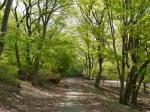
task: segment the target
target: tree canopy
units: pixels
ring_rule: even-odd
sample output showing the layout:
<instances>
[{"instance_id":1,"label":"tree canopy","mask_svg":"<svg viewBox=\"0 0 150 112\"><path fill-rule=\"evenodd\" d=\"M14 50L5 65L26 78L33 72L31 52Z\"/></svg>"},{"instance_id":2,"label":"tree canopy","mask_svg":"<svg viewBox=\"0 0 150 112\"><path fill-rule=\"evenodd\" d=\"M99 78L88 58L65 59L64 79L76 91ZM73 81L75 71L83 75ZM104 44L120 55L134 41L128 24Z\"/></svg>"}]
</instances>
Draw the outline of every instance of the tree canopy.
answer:
<instances>
[{"instance_id":1,"label":"tree canopy","mask_svg":"<svg viewBox=\"0 0 150 112\"><path fill-rule=\"evenodd\" d=\"M57 84L61 78L68 77L82 76L86 79L94 79L95 81L94 87L101 88L101 80L119 80L120 82L119 103L127 105L131 104L136 106L138 102L137 99L142 83L148 83L150 80L150 64L150 20L150 0L74 0L2 0L0 3L0 54L0 79L6 77L1 74L5 74L4 71L11 70L9 74L7 79L15 77L18 80L24 80L32 82L33 85L40 84L51 79L56 79ZM17 74L14 76L10 74L12 74ZM11 69L15 69L15 72Z\"/></svg>"}]
</instances>

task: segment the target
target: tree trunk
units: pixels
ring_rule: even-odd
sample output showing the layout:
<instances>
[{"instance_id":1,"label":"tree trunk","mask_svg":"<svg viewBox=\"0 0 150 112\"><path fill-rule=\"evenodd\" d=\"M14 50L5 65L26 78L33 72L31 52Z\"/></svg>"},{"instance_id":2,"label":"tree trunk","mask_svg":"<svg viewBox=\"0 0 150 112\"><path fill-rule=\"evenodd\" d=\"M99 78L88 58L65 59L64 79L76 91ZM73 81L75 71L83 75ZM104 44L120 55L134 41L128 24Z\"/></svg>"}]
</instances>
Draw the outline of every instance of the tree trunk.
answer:
<instances>
[{"instance_id":1,"label":"tree trunk","mask_svg":"<svg viewBox=\"0 0 150 112\"><path fill-rule=\"evenodd\" d=\"M7 0L6 6L3 17L2 22L1 30L2 34L0 36L0 55L1 55L3 51L4 45L3 39L6 31L7 31L7 26L9 15L11 8L13 0Z\"/></svg>"},{"instance_id":2,"label":"tree trunk","mask_svg":"<svg viewBox=\"0 0 150 112\"><path fill-rule=\"evenodd\" d=\"M99 71L97 75L95 83L95 87L98 88L100 83L101 76L102 72L102 67L103 59L99 58Z\"/></svg>"},{"instance_id":3,"label":"tree trunk","mask_svg":"<svg viewBox=\"0 0 150 112\"><path fill-rule=\"evenodd\" d=\"M15 42L15 46L16 58L17 64L19 69L21 70L21 63L19 53L18 44L19 43Z\"/></svg>"},{"instance_id":4,"label":"tree trunk","mask_svg":"<svg viewBox=\"0 0 150 112\"><path fill-rule=\"evenodd\" d=\"M34 71L35 73L38 72L39 68L39 55L38 53L35 57L34 67Z\"/></svg>"},{"instance_id":5,"label":"tree trunk","mask_svg":"<svg viewBox=\"0 0 150 112\"><path fill-rule=\"evenodd\" d=\"M25 75L22 69L22 67L20 59L19 50L18 46L18 42L16 41L18 41L16 38L15 44L15 48L16 60L18 68L18 70L19 78L23 80L25 79ZM17 14L17 10L18 4L16 4L16 7L14 9L14 14L16 21L16 28L19 29L20 28L20 24L19 19ZM17 31L15 35L16 35L17 38L18 34ZM20 37L19 36L19 38L20 38Z\"/></svg>"},{"instance_id":6,"label":"tree trunk","mask_svg":"<svg viewBox=\"0 0 150 112\"><path fill-rule=\"evenodd\" d=\"M133 65L131 69L131 71L129 77L129 81L126 85L126 88L124 96L124 102L122 102L126 105L128 105L130 101L131 96L133 91L133 88L137 88L136 87L137 73L136 75L137 70L136 66Z\"/></svg>"},{"instance_id":7,"label":"tree trunk","mask_svg":"<svg viewBox=\"0 0 150 112\"><path fill-rule=\"evenodd\" d=\"M88 59L86 54L85 59L85 77L87 80L88 74Z\"/></svg>"},{"instance_id":8,"label":"tree trunk","mask_svg":"<svg viewBox=\"0 0 150 112\"><path fill-rule=\"evenodd\" d=\"M126 59L125 61L126 57L126 55L127 47L126 49L127 45L127 36L126 31L125 31L122 37L122 55L121 64L121 68L120 81L120 97L119 102L122 103L123 103L124 98L123 100L124 93L124 89L125 75L125 69Z\"/></svg>"},{"instance_id":9,"label":"tree trunk","mask_svg":"<svg viewBox=\"0 0 150 112\"><path fill-rule=\"evenodd\" d=\"M26 57L26 62L28 65L32 65L32 62L30 56L30 46L27 42L26 45L26 55L25 59Z\"/></svg>"},{"instance_id":10,"label":"tree trunk","mask_svg":"<svg viewBox=\"0 0 150 112\"><path fill-rule=\"evenodd\" d=\"M15 46L16 60L17 64L19 71L18 69L19 79L24 80L26 79L24 71L23 72L22 67L20 59L19 50L17 41L15 42Z\"/></svg>"},{"instance_id":11,"label":"tree trunk","mask_svg":"<svg viewBox=\"0 0 150 112\"><path fill-rule=\"evenodd\" d=\"M123 79L120 79L120 91L119 102L123 104L124 100L124 83Z\"/></svg>"},{"instance_id":12,"label":"tree trunk","mask_svg":"<svg viewBox=\"0 0 150 112\"><path fill-rule=\"evenodd\" d=\"M131 103L134 105L137 105L137 99L139 90L142 83L144 79L144 75L143 74L140 78L140 79L139 83L137 87L133 88L132 99Z\"/></svg>"},{"instance_id":13,"label":"tree trunk","mask_svg":"<svg viewBox=\"0 0 150 112\"><path fill-rule=\"evenodd\" d=\"M143 91L146 95L147 91L146 82L143 82Z\"/></svg>"},{"instance_id":14,"label":"tree trunk","mask_svg":"<svg viewBox=\"0 0 150 112\"><path fill-rule=\"evenodd\" d=\"M98 88L100 83L101 76L103 68L102 66L103 62L103 58L101 54L99 53L100 47L98 49L98 58L99 70L97 76L96 75L95 87Z\"/></svg>"},{"instance_id":15,"label":"tree trunk","mask_svg":"<svg viewBox=\"0 0 150 112\"><path fill-rule=\"evenodd\" d=\"M38 49L36 50L38 50L36 54L34 62L34 65L35 69L34 67L35 73L38 72L40 64L40 55L41 55L39 51L41 51L43 44L43 40L45 39L47 28L47 24L43 26L43 31L41 36L40 39L41 40L38 44Z\"/></svg>"},{"instance_id":16,"label":"tree trunk","mask_svg":"<svg viewBox=\"0 0 150 112\"><path fill-rule=\"evenodd\" d=\"M88 51L87 55L88 63L88 75L87 79L90 80L91 76L91 61L90 50L89 43L87 43L87 47Z\"/></svg>"}]
</instances>

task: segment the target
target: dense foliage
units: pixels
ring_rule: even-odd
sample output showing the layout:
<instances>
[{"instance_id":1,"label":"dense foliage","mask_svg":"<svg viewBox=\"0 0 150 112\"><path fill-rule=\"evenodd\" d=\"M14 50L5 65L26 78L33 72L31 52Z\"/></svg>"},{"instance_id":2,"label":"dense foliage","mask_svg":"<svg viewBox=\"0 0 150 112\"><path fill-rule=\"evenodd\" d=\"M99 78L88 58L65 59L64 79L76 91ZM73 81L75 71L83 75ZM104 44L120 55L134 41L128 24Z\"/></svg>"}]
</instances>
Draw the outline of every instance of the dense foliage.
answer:
<instances>
[{"instance_id":1,"label":"dense foliage","mask_svg":"<svg viewBox=\"0 0 150 112\"><path fill-rule=\"evenodd\" d=\"M13 0L2 0L0 3L0 23L1 27L0 38L0 81L4 80L15 80L14 83L18 83L18 79L31 81L34 84L56 79L55 83L60 81L60 77L73 76L84 76L88 79L96 79L95 84L96 88L100 86L100 80L104 79L115 80L120 80L120 103L125 104L137 104L137 97L140 87L143 82L150 82L149 70L150 66L150 33L149 35L150 27L150 1L148 0L141 1L141 0L77 0Z\"/></svg>"}]
</instances>

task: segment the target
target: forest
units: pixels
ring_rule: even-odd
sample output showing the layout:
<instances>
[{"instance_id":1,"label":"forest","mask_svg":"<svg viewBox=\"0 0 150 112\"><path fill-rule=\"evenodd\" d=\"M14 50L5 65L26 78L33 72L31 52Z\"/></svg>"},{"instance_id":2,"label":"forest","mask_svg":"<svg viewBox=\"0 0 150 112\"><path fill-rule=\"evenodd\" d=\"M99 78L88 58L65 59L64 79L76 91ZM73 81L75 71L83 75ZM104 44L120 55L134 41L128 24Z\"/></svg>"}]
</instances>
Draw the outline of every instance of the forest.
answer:
<instances>
[{"instance_id":1,"label":"forest","mask_svg":"<svg viewBox=\"0 0 150 112\"><path fill-rule=\"evenodd\" d=\"M0 0L0 112L149 112L150 110L150 0Z\"/></svg>"}]
</instances>

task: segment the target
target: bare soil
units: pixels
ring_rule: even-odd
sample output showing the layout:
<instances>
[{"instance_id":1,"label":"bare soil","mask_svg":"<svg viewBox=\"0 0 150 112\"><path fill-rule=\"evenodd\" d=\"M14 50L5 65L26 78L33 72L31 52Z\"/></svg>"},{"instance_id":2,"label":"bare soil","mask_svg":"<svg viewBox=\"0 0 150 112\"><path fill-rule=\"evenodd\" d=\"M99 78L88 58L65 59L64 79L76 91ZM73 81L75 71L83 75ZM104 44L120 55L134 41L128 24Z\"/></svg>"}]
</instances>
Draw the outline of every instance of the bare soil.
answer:
<instances>
[{"instance_id":1,"label":"bare soil","mask_svg":"<svg viewBox=\"0 0 150 112\"><path fill-rule=\"evenodd\" d=\"M35 87L30 84L31 83L25 82L22 83L20 88L7 87L0 87L0 112L141 112L143 111L141 110L137 110L127 106L122 105L118 103L117 102L117 94L108 91L103 90L99 90L95 88L94 89L93 82L91 81L81 79L77 79L69 78L63 80L57 85L51 84L47 84L43 87ZM143 94L140 94L139 100L142 107L147 107L143 112L148 112L149 108L148 108L150 97ZM116 93L117 93L118 89L113 87L113 88L108 87L108 85L104 87L109 90L114 89Z\"/></svg>"}]
</instances>

